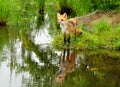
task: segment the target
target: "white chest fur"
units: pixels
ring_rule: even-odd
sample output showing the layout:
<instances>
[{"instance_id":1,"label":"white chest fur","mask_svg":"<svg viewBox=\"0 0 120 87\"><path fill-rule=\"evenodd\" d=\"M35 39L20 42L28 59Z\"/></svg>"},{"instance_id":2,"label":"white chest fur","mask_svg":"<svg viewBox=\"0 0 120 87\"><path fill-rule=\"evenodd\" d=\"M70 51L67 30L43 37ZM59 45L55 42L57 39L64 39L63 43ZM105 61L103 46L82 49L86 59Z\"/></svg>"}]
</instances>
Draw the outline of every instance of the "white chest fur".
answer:
<instances>
[{"instance_id":1,"label":"white chest fur","mask_svg":"<svg viewBox=\"0 0 120 87\"><path fill-rule=\"evenodd\" d=\"M60 26L62 30L62 34L63 33L69 34L69 31L67 29L67 25L65 21L61 22L60 21Z\"/></svg>"}]
</instances>

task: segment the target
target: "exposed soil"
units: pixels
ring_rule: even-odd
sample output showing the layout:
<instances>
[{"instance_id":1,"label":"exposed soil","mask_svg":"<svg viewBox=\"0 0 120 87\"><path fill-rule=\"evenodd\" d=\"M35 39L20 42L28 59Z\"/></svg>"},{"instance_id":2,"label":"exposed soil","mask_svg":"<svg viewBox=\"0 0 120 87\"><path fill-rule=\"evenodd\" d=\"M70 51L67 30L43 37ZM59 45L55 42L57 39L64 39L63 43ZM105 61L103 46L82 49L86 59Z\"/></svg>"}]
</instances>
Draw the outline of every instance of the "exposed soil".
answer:
<instances>
[{"instance_id":1,"label":"exposed soil","mask_svg":"<svg viewBox=\"0 0 120 87\"><path fill-rule=\"evenodd\" d=\"M92 13L90 13L86 15L78 17L75 17L75 18L77 21L78 25L84 25L87 29L91 29L92 28L92 24L101 20L105 19L109 20L113 27L114 26L115 26L120 23L120 12L114 11L115 10L109 11L104 11L98 10Z\"/></svg>"}]
</instances>

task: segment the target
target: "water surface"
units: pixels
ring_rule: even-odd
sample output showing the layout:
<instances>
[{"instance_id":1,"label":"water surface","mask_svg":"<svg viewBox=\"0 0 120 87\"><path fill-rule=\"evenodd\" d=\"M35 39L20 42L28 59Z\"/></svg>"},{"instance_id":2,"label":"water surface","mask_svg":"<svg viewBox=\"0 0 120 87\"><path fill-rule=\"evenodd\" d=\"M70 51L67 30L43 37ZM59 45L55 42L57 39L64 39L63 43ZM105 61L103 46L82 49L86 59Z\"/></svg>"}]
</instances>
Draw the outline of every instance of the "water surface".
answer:
<instances>
[{"instance_id":1,"label":"water surface","mask_svg":"<svg viewBox=\"0 0 120 87\"><path fill-rule=\"evenodd\" d=\"M30 34L29 35L19 30L20 27L13 26L9 26L4 28L0 28L0 86L3 87L55 87L59 86L72 87L102 87L119 87L120 85L120 81L119 83L120 77L120 55L119 51L109 50L87 50L81 51L72 49L63 49L58 51L58 50L51 46L52 36L50 35L48 30L49 28L48 26L38 30L32 30ZM61 81L61 78L65 79ZM57 81L56 77L58 77Z\"/></svg>"}]
</instances>

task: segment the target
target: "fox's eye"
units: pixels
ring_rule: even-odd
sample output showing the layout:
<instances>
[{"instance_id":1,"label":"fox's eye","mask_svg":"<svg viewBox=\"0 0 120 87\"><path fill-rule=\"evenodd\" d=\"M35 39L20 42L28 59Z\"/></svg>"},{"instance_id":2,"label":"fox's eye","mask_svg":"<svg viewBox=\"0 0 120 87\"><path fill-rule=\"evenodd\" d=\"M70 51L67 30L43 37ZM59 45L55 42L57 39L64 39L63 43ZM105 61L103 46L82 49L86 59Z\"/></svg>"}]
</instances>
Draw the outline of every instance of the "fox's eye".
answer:
<instances>
[{"instance_id":1,"label":"fox's eye","mask_svg":"<svg viewBox=\"0 0 120 87\"><path fill-rule=\"evenodd\" d=\"M64 21L62 18L61 21Z\"/></svg>"}]
</instances>

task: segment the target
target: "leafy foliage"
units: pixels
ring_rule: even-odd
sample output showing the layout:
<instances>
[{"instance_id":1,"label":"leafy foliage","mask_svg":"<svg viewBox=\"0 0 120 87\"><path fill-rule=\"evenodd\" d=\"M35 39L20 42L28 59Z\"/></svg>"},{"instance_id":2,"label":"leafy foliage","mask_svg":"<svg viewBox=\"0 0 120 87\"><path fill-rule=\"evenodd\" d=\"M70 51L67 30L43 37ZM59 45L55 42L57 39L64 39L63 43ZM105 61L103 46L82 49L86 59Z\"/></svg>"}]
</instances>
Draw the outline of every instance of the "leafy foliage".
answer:
<instances>
[{"instance_id":1,"label":"leafy foliage","mask_svg":"<svg viewBox=\"0 0 120 87\"><path fill-rule=\"evenodd\" d=\"M71 15L77 15L78 16L83 15L90 12L97 10L120 10L120 1L118 0L57 0L56 3L59 3L59 7L58 5L59 9L58 7L57 10L63 13L64 12L66 12ZM70 9L66 9L66 7L68 8Z\"/></svg>"}]
</instances>

